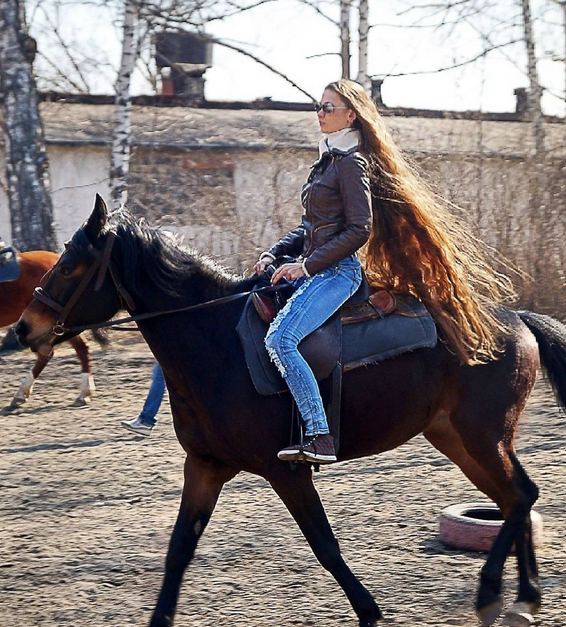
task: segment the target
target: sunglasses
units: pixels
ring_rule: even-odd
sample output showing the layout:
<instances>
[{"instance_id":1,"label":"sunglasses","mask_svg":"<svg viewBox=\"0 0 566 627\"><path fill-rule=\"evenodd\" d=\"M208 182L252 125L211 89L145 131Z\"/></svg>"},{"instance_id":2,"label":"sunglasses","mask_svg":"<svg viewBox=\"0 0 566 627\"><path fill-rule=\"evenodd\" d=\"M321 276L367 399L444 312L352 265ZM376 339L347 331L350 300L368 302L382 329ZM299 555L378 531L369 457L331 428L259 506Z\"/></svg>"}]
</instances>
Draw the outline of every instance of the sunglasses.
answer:
<instances>
[{"instance_id":1,"label":"sunglasses","mask_svg":"<svg viewBox=\"0 0 566 627\"><path fill-rule=\"evenodd\" d=\"M349 107L341 106L335 106L332 102L328 102L322 103L318 102L314 104L314 108L317 113L321 111L325 114L331 115L336 109L349 109Z\"/></svg>"}]
</instances>

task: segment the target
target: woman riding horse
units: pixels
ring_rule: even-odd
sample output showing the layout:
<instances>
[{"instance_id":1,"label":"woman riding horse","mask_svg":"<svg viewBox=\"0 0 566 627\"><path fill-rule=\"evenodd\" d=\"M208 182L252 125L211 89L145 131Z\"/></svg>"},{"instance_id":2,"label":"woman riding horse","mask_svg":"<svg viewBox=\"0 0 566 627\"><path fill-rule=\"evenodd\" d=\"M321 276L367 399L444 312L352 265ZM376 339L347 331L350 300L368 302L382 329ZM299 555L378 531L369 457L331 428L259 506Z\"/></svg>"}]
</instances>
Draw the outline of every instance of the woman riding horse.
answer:
<instances>
[{"instance_id":1,"label":"woman riding horse","mask_svg":"<svg viewBox=\"0 0 566 627\"><path fill-rule=\"evenodd\" d=\"M286 278L298 288L271 325L265 341L269 353L292 393L306 427L304 443L288 446L277 454L280 459L292 461L301 458L320 463L336 461L333 438L330 434L318 385L312 370L298 350L300 341L321 325L348 300L360 285L361 273L357 252L368 242L365 254L365 271L372 283L390 289L411 293L423 300L438 324L445 342L464 364L480 363L494 358L501 349L502 323L492 314L493 303L500 303L513 293L510 283L487 264L479 244L451 213L446 202L434 195L409 165L391 138L374 103L359 84L348 80L341 80L327 86L316 108L323 137L319 145L320 158L314 165L302 192L302 203L305 210L301 225L260 256L254 270L260 275L276 257L283 255L299 256L295 262L282 265L273 275L272 284Z\"/></svg>"},{"instance_id":2,"label":"woman riding horse","mask_svg":"<svg viewBox=\"0 0 566 627\"><path fill-rule=\"evenodd\" d=\"M542 600L529 514L539 491L518 460L514 440L518 422L534 384L541 362L548 374L561 407L566 408L566 325L546 316L528 312L515 312L491 304L511 290L482 259L478 244L405 163L383 129L373 106L356 85L340 82L330 87L342 100L325 93L325 111L320 117L335 115L326 102L354 112L360 129L360 155L349 161L365 177L361 166L365 158L372 194L374 230L364 255L372 282L419 295L434 315L445 341L345 373L341 407L341 444L337 461L356 459L392 450L420 433L458 466L469 480L498 505L505 520L481 571L476 610L484 625L493 625L503 608L502 579L505 561L515 545L518 571L518 593L509 618L531 624ZM197 254L181 250L169 238L122 210L109 215L102 199L98 196L91 216L75 235L16 327L20 341L36 351L48 350L87 328L106 326L120 308L128 308L165 374L176 434L186 453L183 492L166 559L165 573L150 627L172 627L184 573L212 515L224 485L243 470L260 476L269 482L300 527L318 560L340 585L358 617L358 627L375 627L382 614L372 595L347 566L315 488L310 464L287 464L275 457L289 439L289 394L259 395L254 387L236 328L246 309L244 295L259 284L259 277L244 279L230 275ZM306 255L304 270L317 276L318 269ZM298 263L278 273L296 279ZM349 164L334 157L333 170ZM311 181L326 180L318 168ZM330 185L324 192L337 197L338 191ZM396 498L393 484L389 498Z\"/></svg>"}]
</instances>

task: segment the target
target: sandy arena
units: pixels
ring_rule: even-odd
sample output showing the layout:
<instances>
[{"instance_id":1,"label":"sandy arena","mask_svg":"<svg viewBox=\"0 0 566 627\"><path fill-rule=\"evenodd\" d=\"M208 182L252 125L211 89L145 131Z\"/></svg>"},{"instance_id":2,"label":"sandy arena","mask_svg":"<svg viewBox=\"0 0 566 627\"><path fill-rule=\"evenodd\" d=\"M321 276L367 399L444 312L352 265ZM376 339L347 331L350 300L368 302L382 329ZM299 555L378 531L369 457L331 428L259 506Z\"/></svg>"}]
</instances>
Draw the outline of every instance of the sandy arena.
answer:
<instances>
[{"instance_id":1,"label":"sandy arena","mask_svg":"<svg viewBox=\"0 0 566 627\"><path fill-rule=\"evenodd\" d=\"M14 413L1 415L3 436L0 446L0 627L71 625L78 627L147 625L160 586L166 549L181 494L183 454L175 436L167 402L162 406L157 427L149 439L133 436L120 427L120 421L137 416L150 380L152 356L137 336L121 334L108 350L94 349L95 378L98 391L90 409L71 409L78 390L79 370L73 353L61 348L37 384L28 405ZM406 627L477 626L473 608L478 572L486 556L448 549L439 544L437 522L441 509L450 504L484 499L456 468L420 436L395 451L380 456L324 468L315 480L347 562L376 598L389 624ZM185 578L175 627L357 626L356 617L339 587L318 564L290 516L264 480L243 473L227 485ZM536 622L545 627L564 627L566 588L566 422L545 382L539 381L522 421L518 444L519 458L542 492L536 507L545 520L544 543L538 553L544 604ZM26 352L1 359L0 408L7 405L34 358ZM507 605L516 597L516 561L511 557L505 572L505 597Z\"/></svg>"}]
</instances>

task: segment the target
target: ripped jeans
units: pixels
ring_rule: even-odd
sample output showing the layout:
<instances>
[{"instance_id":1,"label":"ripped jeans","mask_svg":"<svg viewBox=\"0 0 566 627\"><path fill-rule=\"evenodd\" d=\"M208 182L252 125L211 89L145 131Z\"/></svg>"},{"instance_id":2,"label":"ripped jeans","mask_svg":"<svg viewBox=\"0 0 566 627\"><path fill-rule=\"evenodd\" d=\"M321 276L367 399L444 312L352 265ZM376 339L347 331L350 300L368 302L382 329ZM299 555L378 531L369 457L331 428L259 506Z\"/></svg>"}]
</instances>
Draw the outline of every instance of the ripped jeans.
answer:
<instances>
[{"instance_id":1,"label":"ripped jeans","mask_svg":"<svg viewBox=\"0 0 566 627\"><path fill-rule=\"evenodd\" d=\"M305 436L329 433L329 430L318 384L310 367L299 352L298 347L301 340L318 328L352 296L360 285L362 278L360 263L356 256L351 256L309 278L303 277L294 282L297 289L271 324L265 339L265 345L270 356L285 380L296 402L306 428Z\"/></svg>"}]
</instances>

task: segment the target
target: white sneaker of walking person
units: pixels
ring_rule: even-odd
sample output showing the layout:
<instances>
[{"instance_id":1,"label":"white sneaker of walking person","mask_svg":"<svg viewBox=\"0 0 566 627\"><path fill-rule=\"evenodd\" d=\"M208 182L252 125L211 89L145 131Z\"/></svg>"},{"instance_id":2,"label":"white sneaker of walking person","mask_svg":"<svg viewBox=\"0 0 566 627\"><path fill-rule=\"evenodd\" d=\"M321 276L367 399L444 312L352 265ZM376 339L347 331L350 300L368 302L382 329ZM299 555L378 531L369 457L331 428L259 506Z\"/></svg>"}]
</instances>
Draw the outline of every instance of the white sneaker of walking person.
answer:
<instances>
[{"instance_id":1,"label":"white sneaker of walking person","mask_svg":"<svg viewBox=\"0 0 566 627\"><path fill-rule=\"evenodd\" d=\"M122 421L121 425L128 430L137 434L145 437L149 436L154 426L154 425L144 421L138 417L131 421Z\"/></svg>"}]
</instances>

